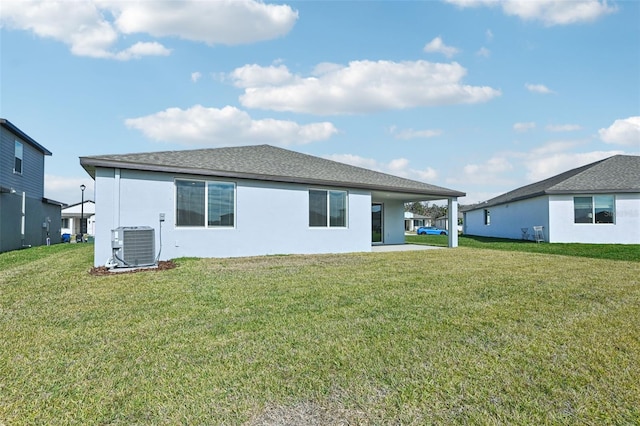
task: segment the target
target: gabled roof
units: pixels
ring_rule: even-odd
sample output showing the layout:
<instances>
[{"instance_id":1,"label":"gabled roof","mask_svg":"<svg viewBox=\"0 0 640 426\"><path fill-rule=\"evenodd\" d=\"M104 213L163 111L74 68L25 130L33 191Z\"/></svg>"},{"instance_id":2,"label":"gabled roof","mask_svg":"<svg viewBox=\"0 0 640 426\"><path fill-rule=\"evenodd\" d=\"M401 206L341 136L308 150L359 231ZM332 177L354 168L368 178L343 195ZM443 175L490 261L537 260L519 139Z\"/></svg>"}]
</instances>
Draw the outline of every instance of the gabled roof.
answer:
<instances>
[{"instance_id":1,"label":"gabled roof","mask_svg":"<svg viewBox=\"0 0 640 426\"><path fill-rule=\"evenodd\" d=\"M640 156L622 155L617 155L580 167L576 168L544 180L516 189L484 202L469 207L463 210L469 211L545 195L564 194L628 193L640 193Z\"/></svg>"},{"instance_id":2,"label":"gabled roof","mask_svg":"<svg viewBox=\"0 0 640 426\"><path fill-rule=\"evenodd\" d=\"M37 142L9 121L3 118L0 118L0 125L8 130L12 133L31 145L45 155L50 156L53 154Z\"/></svg>"},{"instance_id":3,"label":"gabled roof","mask_svg":"<svg viewBox=\"0 0 640 426\"><path fill-rule=\"evenodd\" d=\"M116 155L81 157L79 162L95 180L95 169L102 167L152 171L206 176L296 183L364 189L425 195L429 196L454 197L465 196L462 192L341 163L268 145L158 152Z\"/></svg>"},{"instance_id":4,"label":"gabled roof","mask_svg":"<svg viewBox=\"0 0 640 426\"><path fill-rule=\"evenodd\" d=\"M82 202L66 206L62 210L62 215L75 215L73 214L79 215L82 213L90 215L95 213L95 205L94 201L90 200L85 200L83 205Z\"/></svg>"}]
</instances>

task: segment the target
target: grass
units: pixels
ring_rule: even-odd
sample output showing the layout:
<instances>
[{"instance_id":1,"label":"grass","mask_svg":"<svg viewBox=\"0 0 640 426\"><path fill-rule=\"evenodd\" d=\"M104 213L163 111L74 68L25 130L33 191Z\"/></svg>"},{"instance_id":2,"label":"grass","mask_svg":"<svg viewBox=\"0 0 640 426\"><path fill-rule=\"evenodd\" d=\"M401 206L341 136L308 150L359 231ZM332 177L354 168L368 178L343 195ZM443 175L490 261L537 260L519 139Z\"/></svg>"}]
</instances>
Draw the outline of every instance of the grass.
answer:
<instances>
[{"instance_id":1,"label":"grass","mask_svg":"<svg viewBox=\"0 0 640 426\"><path fill-rule=\"evenodd\" d=\"M636 262L508 251L467 248L410 252L224 259L177 259L178 267L167 271L107 276L89 276L93 247L79 244L42 247L0 255L0 424L114 424L245 424L249 425L286 424L405 424L638 424L640 420L640 271Z\"/></svg>"},{"instance_id":2,"label":"grass","mask_svg":"<svg viewBox=\"0 0 640 426\"><path fill-rule=\"evenodd\" d=\"M513 251L557 255L562 255L615 260L626 260L640 262L640 244L631 245L613 244L545 243L537 243L530 241L472 236L459 236L459 247ZM405 239L407 243L447 247L449 237L437 235L406 235Z\"/></svg>"}]
</instances>

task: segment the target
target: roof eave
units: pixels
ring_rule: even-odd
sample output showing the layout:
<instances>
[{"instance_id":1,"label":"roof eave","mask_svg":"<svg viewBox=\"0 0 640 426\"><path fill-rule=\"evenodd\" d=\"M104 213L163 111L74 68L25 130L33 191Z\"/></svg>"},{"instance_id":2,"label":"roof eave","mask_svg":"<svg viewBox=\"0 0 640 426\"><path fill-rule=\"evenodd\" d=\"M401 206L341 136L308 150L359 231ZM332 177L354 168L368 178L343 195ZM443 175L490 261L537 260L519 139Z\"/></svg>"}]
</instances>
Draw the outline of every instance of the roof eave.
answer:
<instances>
[{"instance_id":1,"label":"roof eave","mask_svg":"<svg viewBox=\"0 0 640 426\"><path fill-rule=\"evenodd\" d=\"M484 209L488 207L492 207L507 204L518 201L534 198L545 195L549 195L547 191L540 191L538 192L518 197L510 198L503 201L495 202L488 201L477 205L470 208L466 208L464 211L466 212L480 209Z\"/></svg>"},{"instance_id":2,"label":"roof eave","mask_svg":"<svg viewBox=\"0 0 640 426\"><path fill-rule=\"evenodd\" d=\"M115 161L96 158L80 157L80 164L95 181L95 168L118 168L134 170L206 176L277 182L292 183L360 189L392 192L410 194L421 194L430 196L455 197L463 197L467 194L459 191L435 190L427 190L370 184L306 178L262 174L192 168Z\"/></svg>"}]
</instances>

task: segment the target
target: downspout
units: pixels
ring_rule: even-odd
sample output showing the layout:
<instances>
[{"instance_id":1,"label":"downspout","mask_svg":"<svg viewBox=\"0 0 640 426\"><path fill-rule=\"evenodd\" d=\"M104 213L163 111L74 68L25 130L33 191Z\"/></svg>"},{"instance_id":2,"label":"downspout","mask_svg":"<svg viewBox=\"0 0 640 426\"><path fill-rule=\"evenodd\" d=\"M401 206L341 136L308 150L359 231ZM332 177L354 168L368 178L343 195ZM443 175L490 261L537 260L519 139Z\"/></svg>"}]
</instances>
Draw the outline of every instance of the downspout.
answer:
<instances>
[{"instance_id":1,"label":"downspout","mask_svg":"<svg viewBox=\"0 0 640 426\"><path fill-rule=\"evenodd\" d=\"M26 245L25 243L26 237L25 239L26 229L26 191L22 192L21 216L21 244L22 248L28 248L32 246L30 245Z\"/></svg>"},{"instance_id":2,"label":"downspout","mask_svg":"<svg viewBox=\"0 0 640 426\"><path fill-rule=\"evenodd\" d=\"M120 200L121 196L120 192L120 188L121 168L114 168L114 190L113 194L114 198L113 203L114 201L114 210L113 208L114 213L113 222L115 226L113 227L114 229L120 227Z\"/></svg>"}]
</instances>

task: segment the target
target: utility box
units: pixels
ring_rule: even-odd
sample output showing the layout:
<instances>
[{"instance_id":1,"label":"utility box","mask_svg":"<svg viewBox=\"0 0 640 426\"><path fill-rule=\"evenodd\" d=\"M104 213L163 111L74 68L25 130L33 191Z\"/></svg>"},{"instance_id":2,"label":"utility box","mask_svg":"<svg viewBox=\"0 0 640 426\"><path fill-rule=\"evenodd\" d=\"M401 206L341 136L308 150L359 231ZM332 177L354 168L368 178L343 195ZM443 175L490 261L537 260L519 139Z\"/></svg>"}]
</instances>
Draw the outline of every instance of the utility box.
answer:
<instances>
[{"instance_id":1,"label":"utility box","mask_svg":"<svg viewBox=\"0 0 640 426\"><path fill-rule=\"evenodd\" d=\"M156 264L155 243L155 233L154 228L146 226L140 226L138 227L118 227L112 231L112 242L113 260L120 267L129 267L152 266Z\"/></svg>"}]
</instances>

